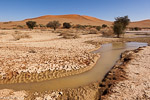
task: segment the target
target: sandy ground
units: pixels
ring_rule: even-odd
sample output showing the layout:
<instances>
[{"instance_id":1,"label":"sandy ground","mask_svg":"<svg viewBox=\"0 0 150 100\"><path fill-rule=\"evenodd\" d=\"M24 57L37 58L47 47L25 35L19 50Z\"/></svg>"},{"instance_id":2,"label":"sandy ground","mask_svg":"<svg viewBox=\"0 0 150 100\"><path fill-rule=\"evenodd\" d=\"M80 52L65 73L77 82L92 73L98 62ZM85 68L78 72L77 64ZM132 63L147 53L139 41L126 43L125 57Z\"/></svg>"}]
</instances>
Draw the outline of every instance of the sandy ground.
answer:
<instances>
[{"instance_id":1,"label":"sandy ground","mask_svg":"<svg viewBox=\"0 0 150 100\"><path fill-rule=\"evenodd\" d=\"M15 83L28 82L48 80L50 79L72 75L81 73L91 69L96 62L99 55L90 53L90 51L97 49L97 45L104 43L116 41L125 41L127 40L122 40L115 38L106 38L102 37L98 34L94 34L82 35L82 32L79 39L63 39L58 33L54 33L51 31L47 31L33 30L35 31L21 30L21 33L30 35L30 38L22 38L19 40L15 40L12 34L14 34L16 30L0 30L0 73L0 84L7 83ZM28 91L18 91L3 89L5 90L0 90L0 100L5 100L5 98L13 99L18 100L30 100L31 98L35 100L56 100L74 99L73 97L79 100L91 100L93 99L97 100L99 86L97 83L93 85L93 84L75 89L67 90L50 91L46 91L43 93L39 93L37 92L31 93ZM126 41L131 41L130 39ZM61 73L65 73L64 75ZM131 36L126 36L129 37Z\"/></svg>"},{"instance_id":2,"label":"sandy ground","mask_svg":"<svg viewBox=\"0 0 150 100\"><path fill-rule=\"evenodd\" d=\"M92 41L95 43L99 41L106 41L104 42L115 41L119 39L109 38L104 38L97 34L80 35L80 38L76 39L63 39L62 36L59 36L60 33L54 33L51 31L45 31L35 30L31 31L25 30L20 30L18 31L22 34L26 34L30 35L30 38L22 38L18 40L16 40L13 36L16 30L1 30L0 33L0 73L0 83L2 84L13 83L30 82L47 80L70 75L78 74L86 71L91 69L93 67L97 60L99 56L98 54L93 54L89 52L97 48L97 46L90 43L86 43L86 41ZM0 96L4 98L9 95L12 96L16 97L20 97L14 93L17 92L12 90L10 91L4 93L6 94ZM26 91L17 91L23 93L24 98L28 93L27 97L29 97L29 93ZM45 93L41 95L46 98ZM2 95L3 91L7 91L5 90L1 90ZM46 95L51 95L51 92L48 94ZM57 95L57 91L56 93L52 93L56 95Z\"/></svg>"},{"instance_id":3,"label":"sandy ground","mask_svg":"<svg viewBox=\"0 0 150 100\"><path fill-rule=\"evenodd\" d=\"M105 96L104 94L102 97L102 100L150 100L150 67L150 47L148 46L149 47L145 47L141 48L144 50L141 50L137 53L134 52L132 55L132 60L131 60L123 67L122 72L126 74L123 74L125 75L118 73L120 77L124 78L123 79L122 81L119 81L119 78L116 80L115 84L112 85L107 92ZM119 82L117 82L118 79Z\"/></svg>"},{"instance_id":4,"label":"sandy ground","mask_svg":"<svg viewBox=\"0 0 150 100\"><path fill-rule=\"evenodd\" d=\"M0 46L1 46L0 52L1 59L0 57L0 62L1 66L0 69L1 73L0 74L2 79L1 83L6 83L5 79L8 83L12 83L13 82L11 80L11 79L16 80L14 82L23 82L17 79L22 72L27 73L29 74L24 76L29 76L30 73L35 73L39 74L46 71L49 71L49 73L61 70L65 71L65 72L73 70L78 70L82 68L85 68L95 62L94 59L97 56L88 52L88 51L95 48L95 46L93 45L84 43L84 41L96 39L98 39L97 37L93 36L84 37L79 39L62 39L61 36L57 36L60 34L57 34L49 32L40 32L42 33L35 31L26 31L21 33L26 33L31 35L32 38L27 39L25 38L15 41L14 41L12 36L9 33L12 32L13 34L13 31L8 31L8 33L7 32L2 32L7 34L1 36L1 42ZM30 77L32 78L27 80L30 80L34 77ZM40 81L40 78L36 79ZM48 78L52 79L51 76ZM11 82L8 82L10 80ZM55 76L57 75L52 75Z\"/></svg>"},{"instance_id":5,"label":"sandy ground","mask_svg":"<svg viewBox=\"0 0 150 100\"><path fill-rule=\"evenodd\" d=\"M52 31L44 31L44 32L39 30L29 31L19 31L23 34L27 34L30 35L30 38L22 38L19 40L14 40L14 39L13 35L15 31L9 30L7 31L3 30L1 31L0 50L0 66L1 64L0 70L0 74L1 80L0 78L0 83L15 83L28 82L41 81L71 75L78 74L82 72L84 72L91 69L93 67L87 67L94 65L95 62L96 64L96 59L98 59L99 55L90 53L90 51L95 49L98 47L95 45L90 44L92 43L84 43L87 41L95 41L95 43L99 41L104 41L106 42L119 40L116 38L104 38L99 36L99 34L93 34L83 35L79 36L82 38L74 39L63 39L62 36L59 36L59 33L52 33Z\"/></svg>"}]
</instances>

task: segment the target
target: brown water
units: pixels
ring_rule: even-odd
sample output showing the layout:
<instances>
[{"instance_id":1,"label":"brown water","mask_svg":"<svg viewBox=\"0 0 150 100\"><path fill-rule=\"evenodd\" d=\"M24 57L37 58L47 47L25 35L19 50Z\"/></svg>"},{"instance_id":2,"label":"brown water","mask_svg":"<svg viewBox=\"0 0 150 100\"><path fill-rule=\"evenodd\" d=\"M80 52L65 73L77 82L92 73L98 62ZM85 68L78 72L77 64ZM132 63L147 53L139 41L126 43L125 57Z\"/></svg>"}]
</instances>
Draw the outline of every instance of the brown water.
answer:
<instances>
[{"instance_id":1,"label":"brown water","mask_svg":"<svg viewBox=\"0 0 150 100\"><path fill-rule=\"evenodd\" d=\"M112 67L119 58L121 53L125 51L126 50L130 50L135 49L142 46L147 46L147 43L129 42L127 43L115 43L105 44L99 49L93 52L94 53L100 53L101 55L100 59L99 59L94 67L94 68L89 71L85 72L81 74L65 77L51 80L40 82L26 83L10 84L6 84L0 85L0 89L7 89L22 90L39 91L54 90L58 89L73 88L85 85L99 80L102 80L104 76Z\"/></svg>"}]
</instances>

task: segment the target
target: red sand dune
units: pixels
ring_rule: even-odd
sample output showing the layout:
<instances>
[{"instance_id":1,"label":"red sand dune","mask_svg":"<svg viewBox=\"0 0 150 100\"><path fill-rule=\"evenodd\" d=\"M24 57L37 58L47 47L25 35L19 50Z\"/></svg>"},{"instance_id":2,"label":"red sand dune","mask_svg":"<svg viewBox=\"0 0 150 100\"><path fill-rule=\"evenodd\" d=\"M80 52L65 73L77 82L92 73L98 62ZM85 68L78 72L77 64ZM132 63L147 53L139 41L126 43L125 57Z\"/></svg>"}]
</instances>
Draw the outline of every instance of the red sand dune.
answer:
<instances>
[{"instance_id":1,"label":"red sand dune","mask_svg":"<svg viewBox=\"0 0 150 100\"><path fill-rule=\"evenodd\" d=\"M14 28L18 26L16 25L26 25L26 22L32 20L32 21L36 21L38 23L36 24L41 24L46 25L49 21L58 20L61 24L65 22L68 22L75 25L77 24L86 25L94 25L99 26L97 25L108 24L106 25L111 26L113 22L109 21L102 20L97 18L88 16L80 15L72 14L68 14L70 15L47 15L39 17L34 18L26 19L22 21L14 21L6 23L2 22L0 22L0 28ZM130 27L150 27L150 20L142 20L144 21L131 22L129 26Z\"/></svg>"},{"instance_id":2,"label":"red sand dune","mask_svg":"<svg viewBox=\"0 0 150 100\"><path fill-rule=\"evenodd\" d=\"M135 27L146 28L150 28L150 19L146 20L145 20L133 22L130 23L129 27Z\"/></svg>"},{"instance_id":3,"label":"red sand dune","mask_svg":"<svg viewBox=\"0 0 150 100\"><path fill-rule=\"evenodd\" d=\"M22 21L13 21L9 23L5 23L5 24L2 22L0 22L0 27L3 28L12 28L17 26L18 25L26 25L26 22L30 20L38 22L36 23L38 24L42 24L46 25L49 21L58 20L61 24L65 22L68 22L75 25L77 24L86 25L95 25L99 26L97 25L107 24L108 26L112 25L112 22L108 21L100 20L100 19L88 16L77 15L75 14L71 14L69 15L48 15L34 18L26 19Z\"/></svg>"}]
</instances>

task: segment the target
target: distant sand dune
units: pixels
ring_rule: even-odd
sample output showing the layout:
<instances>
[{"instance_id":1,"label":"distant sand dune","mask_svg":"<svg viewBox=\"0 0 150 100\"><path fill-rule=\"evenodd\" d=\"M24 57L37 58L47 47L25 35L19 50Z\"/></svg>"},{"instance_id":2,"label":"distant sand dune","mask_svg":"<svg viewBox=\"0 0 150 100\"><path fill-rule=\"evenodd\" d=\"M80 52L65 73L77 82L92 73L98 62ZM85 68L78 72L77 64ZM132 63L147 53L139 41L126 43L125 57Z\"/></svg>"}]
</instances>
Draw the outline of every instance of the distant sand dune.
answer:
<instances>
[{"instance_id":1,"label":"distant sand dune","mask_svg":"<svg viewBox=\"0 0 150 100\"><path fill-rule=\"evenodd\" d=\"M102 20L94 17L82 15L72 14L68 14L70 15L47 15L34 18L31 18L20 21L14 21L3 23L5 22L0 22L0 28L13 28L18 26L16 25L26 25L26 22L30 20L36 21L38 23L36 24L41 24L46 25L49 21L58 20L61 24L65 22L68 22L75 25L77 24L86 25L94 25L99 26L97 25L108 24L106 25L111 26L113 22L109 21ZM150 20L142 20L144 21L131 22L129 26L130 27L140 27L142 28L146 27L150 27Z\"/></svg>"},{"instance_id":2,"label":"distant sand dune","mask_svg":"<svg viewBox=\"0 0 150 100\"><path fill-rule=\"evenodd\" d=\"M146 27L150 28L150 19L146 20L138 21L130 23L129 27L137 27L146 28Z\"/></svg>"}]
</instances>

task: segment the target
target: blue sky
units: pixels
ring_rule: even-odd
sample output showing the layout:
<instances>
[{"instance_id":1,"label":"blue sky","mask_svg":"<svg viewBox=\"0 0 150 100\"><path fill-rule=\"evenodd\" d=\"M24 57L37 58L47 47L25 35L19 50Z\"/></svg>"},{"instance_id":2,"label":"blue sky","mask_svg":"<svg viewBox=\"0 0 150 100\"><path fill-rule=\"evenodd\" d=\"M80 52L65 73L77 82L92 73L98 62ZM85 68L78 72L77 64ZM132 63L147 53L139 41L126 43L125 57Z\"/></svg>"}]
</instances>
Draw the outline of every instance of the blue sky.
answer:
<instances>
[{"instance_id":1,"label":"blue sky","mask_svg":"<svg viewBox=\"0 0 150 100\"><path fill-rule=\"evenodd\" d=\"M115 17L128 15L131 20L131 21L135 21L147 19L150 19L150 0L0 0L0 21L7 21L24 20L22 19L37 17L45 15L52 15L71 14L75 14L86 15L96 17L105 20L113 21Z\"/></svg>"}]
</instances>

